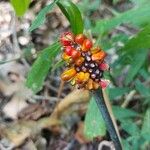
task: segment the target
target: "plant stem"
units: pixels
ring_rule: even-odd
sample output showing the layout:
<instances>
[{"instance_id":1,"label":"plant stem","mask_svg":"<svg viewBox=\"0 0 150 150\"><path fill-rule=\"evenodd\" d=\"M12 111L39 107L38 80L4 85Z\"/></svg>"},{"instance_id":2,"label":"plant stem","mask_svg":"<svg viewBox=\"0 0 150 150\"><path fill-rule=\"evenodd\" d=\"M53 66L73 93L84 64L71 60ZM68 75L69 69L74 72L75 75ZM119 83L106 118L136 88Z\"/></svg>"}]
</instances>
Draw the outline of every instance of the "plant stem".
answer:
<instances>
[{"instance_id":1,"label":"plant stem","mask_svg":"<svg viewBox=\"0 0 150 150\"><path fill-rule=\"evenodd\" d=\"M122 147L118 136L112 120L110 115L108 109L104 100L103 94L101 89L98 89L93 92L93 96L95 97L95 100L104 120L109 133L112 141L113 141L114 145L116 150L122 150Z\"/></svg>"}]
</instances>

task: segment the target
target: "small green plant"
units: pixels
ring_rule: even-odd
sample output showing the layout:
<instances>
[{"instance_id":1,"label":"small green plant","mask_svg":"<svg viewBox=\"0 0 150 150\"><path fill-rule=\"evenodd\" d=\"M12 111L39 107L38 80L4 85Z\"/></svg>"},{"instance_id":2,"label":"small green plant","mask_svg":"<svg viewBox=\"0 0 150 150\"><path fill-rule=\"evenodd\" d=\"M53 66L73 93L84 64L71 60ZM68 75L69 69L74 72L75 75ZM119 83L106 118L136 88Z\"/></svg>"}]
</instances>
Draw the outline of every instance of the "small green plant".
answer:
<instances>
[{"instance_id":1,"label":"small green plant","mask_svg":"<svg viewBox=\"0 0 150 150\"><path fill-rule=\"evenodd\" d=\"M46 14L54 8L52 7L59 7L62 12L69 21L72 33L76 35L90 30L96 39L97 39L96 44L109 53L112 48L114 50L114 54L117 53L119 57L113 60L110 65L112 69L111 73L104 75L111 80L112 87L107 88L107 93L112 103L118 103L120 106L113 106L113 111L117 120L118 120L122 129L126 136L122 136L123 149L128 150L138 150L140 149L145 150L149 146L150 138L150 111L149 107L150 103L149 99L150 97L149 78L150 74L149 69L149 63L148 59L150 44L150 0L138 0L140 1L130 0L130 1L135 7L124 12L118 12L112 8L113 18L99 19L94 20L90 18L90 13L99 8L99 4L103 8L101 1L96 0L91 4L90 0L85 0L76 5L70 1L54 0L53 2L41 10L32 24L29 31L31 32L43 24L46 19ZM61 44L57 40L56 42L43 50L34 63L28 75L26 85L29 88L35 93L41 90L44 81L48 73L53 69L52 64L54 59L61 51ZM104 136L106 132L105 122L100 114L97 106L94 100L99 98L96 96L91 98L85 121L85 126L86 134L91 138L101 135ZM29 0L24 0L25 3L18 8L19 1L15 0L11 0L18 16L21 16L27 9L29 5ZM132 35L117 31L115 35L110 35L112 31L122 25L126 25L139 31ZM130 109L128 106L131 102L135 103ZM84 16L82 16L77 6L78 5ZM96 120L94 131L92 122L94 122ZM120 76L124 78L118 82ZM115 5L118 1L114 0L113 2ZM64 64L63 63L59 63L58 67ZM139 105L142 106L140 109ZM108 124L112 127L113 125ZM81 19L85 18L85 20ZM84 7L89 6L91 7ZM98 115L91 115L96 114Z\"/></svg>"}]
</instances>

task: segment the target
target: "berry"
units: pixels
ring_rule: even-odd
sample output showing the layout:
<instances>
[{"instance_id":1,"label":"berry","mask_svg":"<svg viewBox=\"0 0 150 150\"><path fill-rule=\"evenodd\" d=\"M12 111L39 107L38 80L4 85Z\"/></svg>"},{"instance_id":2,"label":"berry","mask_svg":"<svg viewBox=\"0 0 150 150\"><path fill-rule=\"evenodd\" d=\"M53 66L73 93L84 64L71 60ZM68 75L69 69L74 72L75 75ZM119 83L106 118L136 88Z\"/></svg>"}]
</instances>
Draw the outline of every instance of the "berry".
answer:
<instances>
[{"instance_id":1,"label":"berry","mask_svg":"<svg viewBox=\"0 0 150 150\"><path fill-rule=\"evenodd\" d=\"M72 59L76 59L80 57L81 55L81 53L73 48L72 47L71 55Z\"/></svg>"},{"instance_id":2,"label":"berry","mask_svg":"<svg viewBox=\"0 0 150 150\"><path fill-rule=\"evenodd\" d=\"M76 71L75 68L70 68L72 69L65 70L61 75L61 79L65 81L67 81L71 79L76 75Z\"/></svg>"},{"instance_id":3,"label":"berry","mask_svg":"<svg viewBox=\"0 0 150 150\"><path fill-rule=\"evenodd\" d=\"M103 51L101 51L92 55L92 60L95 61L101 61L106 57L106 53Z\"/></svg>"},{"instance_id":4,"label":"berry","mask_svg":"<svg viewBox=\"0 0 150 150\"><path fill-rule=\"evenodd\" d=\"M79 57L75 62L76 67L77 66L82 66L80 65L84 62L84 58L83 57Z\"/></svg>"},{"instance_id":5,"label":"berry","mask_svg":"<svg viewBox=\"0 0 150 150\"><path fill-rule=\"evenodd\" d=\"M76 34L75 41L76 43L82 45L84 40L85 40L85 36L82 34L78 34L77 36Z\"/></svg>"},{"instance_id":6,"label":"berry","mask_svg":"<svg viewBox=\"0 0 150 150\"><path fill-rule=\"evenodd\" d=\"M107 63L103 62L104 63L99 64L99 68L103 71L109 70L109 65Z\"/></svg>"},{"instance_id":7,"label":"berry","mask_svg":"<svg viewBox=\"0 0 150 150\"><path fill-rule=\"evenodd\" d=\"M104 89L109 85L110 81L109 80L101 79L100 84L101 88Z\"/></svg>"},{"instance_id":8,"label":"berry","mask_svg":"<svg viewBox=\"0 0 150 150\"><path fill-rule=\"evenodd\" d=\"M65 53L69 56L71 56L72 55L72 51L75 49L71 46L67 46L65 49Z\"/></svg>"},{"instance_id":9,"label":"berry","mask_svg":"<svg viewBox=\"0 0 150 150\"><path fill-rule=\"evenodd\" d=\"M60 41L63 46L69 46L73 43L74 39L74 35L70 32L67 32L63 33L60 37Z\"/></svg>"},{"instance_id":10,"label":"berry","mask_svg":"<svg viewBox=\"0 0 150 150\"><path fill-rule=\"evenodd\" d=\"M86 52L89 51L90 48L92 48L93 44L91 40L87 39L85 39L82 46L82 51Z\"/></svg>"}]
</instances>

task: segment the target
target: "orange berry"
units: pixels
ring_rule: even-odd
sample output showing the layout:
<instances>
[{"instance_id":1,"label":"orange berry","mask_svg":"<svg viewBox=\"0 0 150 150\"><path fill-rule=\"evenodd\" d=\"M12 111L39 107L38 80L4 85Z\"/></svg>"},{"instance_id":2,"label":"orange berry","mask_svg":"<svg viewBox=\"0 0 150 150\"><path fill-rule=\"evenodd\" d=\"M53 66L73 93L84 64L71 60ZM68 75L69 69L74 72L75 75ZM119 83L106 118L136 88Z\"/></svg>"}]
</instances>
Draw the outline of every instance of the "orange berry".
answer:
<instances>
[{"instance_id":1,"label":"orange berry","mask_svg":"<svg viewBox=\"0 0 150 150\"><path fill-rule=\"evenodd\" d=\"M62 54L62 59L66 61L70 59L70 56L65 53Z\"/></svg>"},{"instance_id":2,"label":"orange berry","mask_svg":"<svg viewBox=\"0 0 150 150\"><path fill-rule=\"evenodd\" d=\"M85 78L84 73L85 72L79 72L80 73L77 73L76 77L76 81L79 85L80 84L84 82L84 76Z\"/></svg>"},{"instance_id":3,"label":"orange berry","mask_svg":"<svg viewBox=\"0 0 150 150\"><path fill-rule=\"evenodd\" d=\"M100 86L97 82L93 82L93 89L98 89L99 85Z\"/></svg>"},{"instance_id":4,"label":"orange berry","mask_svg":"<svg viewBox=\"0 0 150 150\"><path fill-rule=\"evenodd\" d=\"M90 74L89 73L85 73L84 76L84 82L87 82L89 80L90 76Z\"/></svg>"},{"instance_id":5,"label":"orange berry","mask_svg":"<svg viewBox=\"0 0 150 150\"><path fill-rule=\"evenodd\" d=\"M65 70L61 75L61 79L65 81L69 81L71 79L76 75L76 71L75 68L70 68L72 69Z\"/></svg>"},{"instance_id":6,"label":"orange berry","mask_svg":"<svg viewBox=\"0 0 150 150\"><path fill-rule=\"evenodd\" d=\"M78 66L82 66L80 65L84 62L84 58L83 57L79 57L79 58L75 60L75 65Z\"/></svg>"},{"instance_id":7,"label":"orange berry","mask_svg":"<svg viewBox=\"0 0 150 150\"><path fill-rule=\"evenodd\" d=\"M94 47L92 48L91 49L91 53L94 54L100 52L102 50L98 47Z\"/></svg>"},{"instance_id":8,"label":"orange berry","mask_svg":"<svg viewBox=\"0 0 150 150\"><path fill-rule=\"evenodd\" d=\"M89 51L90 47L91 49L93 45L91 40L87 39L85 39L82 46L82 51L86 52Z\"/></svg>"},{"instance_id":9,"label":"orange berry","mask_svg":"<svg viewBox=\"0 0 150 150\"><path fill-rule=\"evenodd\" d=\"M67 32L63 33L60 37L60 41L63 46L67 46L71 45L74 40L74 35L70 32Z\"/></svg>"},{"instance_id":10,"label":"orange berry","mask_svg":"<svg viewBox=\"0 0 150 150\"><path fill-rule=\"evenodd\" d=\"M106 53L103 51L101 51L92 55L92 60L95 61L101 61L106 57Z\"/></svg>"},{"instance_id":11,"label":"orange berry","mask_svg":"<svg viewBox=\"0 0 150 150\"><path fill-rule=\"evenodd\" d=\"M78 51L73 48L71 53L71 57L74 59L76 59L80 57L81 56L81 52Z\"/></svg>"},{"instance_id":12,"label":"orange berry","mask_svg":"<svg viewBox=\"0 0 150 150\"><path fill-rule=\"evenodd\" d=\"M87 89L92 90L93 88L93 80L91 79L89 79L86 87Z\"/></svg>"},{"instance_id":13,"label":"orange berry","mask_svg":"<svg viewBox=\"0 0 150 150\"><path fill-rule=\"evenodd\" d=\"M86 38L84 34L79 34L75 36L75 42L78 44L82 45L84 40L86 39L84 38Z\"/></svg>"}]
</instances>

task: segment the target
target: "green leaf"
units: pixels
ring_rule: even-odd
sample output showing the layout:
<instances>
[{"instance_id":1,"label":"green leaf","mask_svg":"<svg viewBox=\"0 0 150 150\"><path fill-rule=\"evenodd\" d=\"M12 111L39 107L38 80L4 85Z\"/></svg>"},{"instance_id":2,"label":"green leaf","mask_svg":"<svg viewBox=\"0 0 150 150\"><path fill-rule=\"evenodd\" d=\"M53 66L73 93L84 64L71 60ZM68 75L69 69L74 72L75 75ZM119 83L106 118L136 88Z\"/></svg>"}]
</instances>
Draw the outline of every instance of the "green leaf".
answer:
<instances>
[{"instance_id":1,"label":"green leaf","mask_svg":"<svg viewBox=\"0 0 150 150\"><path fill-rule=\"evenodd\" d=\"M90 101L86 115L85 122L85 126L84 131L86 136L91 139L96 137L99 136L104 136L106 133L106 128L105 123L100 112L93 96Z\"/></svg>"},{"instance_id":2,"label":"green leaf","mask_svg":"<svg viewBox=\"0 0 150 150\"><path fill-rule=\"evenodd\" d=\"M149 137L150 136L150 108L148 108L144 117L144 121L143 121L142 129L141 129L141 133L144 136L145 139L149 139L150 142L150 137ZM149 137L149 138L148 138Z\"/></svg>"},{"instance_id":3,"label":"green leaf","mask_svg":"<svg viewBox=\"0 0 150 150\"><path fill-rule=\"evenodd\" d=\"M66 63L65 62L64 60L59 60L61 61L56 62L52 68L52 72L53 71L62 66Z\"/></svg>"},{"instance_id":4,"label":"green leaf","mask_svg":"<svg viewBox=\"0 0 150 150\"><path fill-rule=\"evenodd\" d=\"M126 23L138 26L143 25L144 25L150 22L150 10L149 12L150 8L150 2L149 2L145 5L143 5L137 8L134 8L130 10L120 14L115 17L111 19L107 19L99 20L96 22L96 26L91 30L95 33L102 34L109 32L112 29L120 25L121 24Z\"/></svg>"},{"instance_id":5,"label":"green leaf","mask_svg":"<svg viewBox=\"0 0 150 150\"><path fill-rule=\"evenodd\" d=\"M134 37L127 42L122 50L123 50L129 53L134 53L138 51L138 53L140 49L141 50L145 49L150 48L150 24L148 25L142 30Z\"/></svg>"},{"instance_id":6,"label":"green leaf","mask_svg":"<svg viewBox=\"0 0 150 150\"><path fill-rule=\"evenodd\" d=\"M60 52L60 44L57 42L48 47L43 50L32 66L32 67L27 77L26 86L31 89L32 89L34 93L37 93L42 87L44 81L47 75L49 70L52 66L52 63L57 54Z\"/></svg>"},{"instance_id":7,"label":"green leaf","mask_svg":"<svg viewBox=\"0 0 150 150\"><path fill-rule=\"evenodd\" d=\"M70 23L72 32L75 34L83 33L84 26L83 23L82 17L80 12L78 8L75 4L70 1L60 1L62 2L58 2L57 4L66 17Z\"/></svg>"},{"instance_id":8,"label":"green leaf","mask_svg":"<svg viewBox=\"0 0 150 150\"><path fill-rule=\"evenodd\" d=\"M148 97L150 97L150 89L146 87L138 80L136 80L135 85L136 90L143 96Z\"/></svg>"},{"instance_id":9,"label":"green leaf","mask_svg":"<svg viewBox=\"0 0 150 150\"><path fill-rule=\"evenodd\" d=\"M13 6L13 8L14 8L17 15L18 16L23 16L24 14L27 10L29 6L30 2L30 0L12 0L10 1Z\"/></svg>"},{"instance_id":10,"label":"green leaf","mask_svg":"<svg viewBox=\"0 0 150 150\"><path fill-rule=\"evenodd\" d=\"M53 8L58 0L53 0L55 1L45 7L41 10L40 11L33 22L32 23L29 29L30 32L34 30L43 24L44 24L44 23L46 19L46 14L53 9Z\"/></svg>"},{"instance_id":11,"label":"green leaf","mask_svg":"<svg viewBox=\"0 0 150 150\"><path fill-rule=\"evenodd\" d=\"M124 119L126 120L122 120L121 125L122 129L123 129L129 134L133 136L139 136L140 132L140 130L136 124L137 123L135 123L130 119L131 120Z\"/></svg>"},{"instance_id":12,"label":"green leaf","mask_svg":"<svg viewBox=\"0 0 150 150\"><path fill-rule=\"evenodd\" d=\"M134 77L135 77L140 69L144 63L147 56L147 50L143 50L143 53L142 51L138 53L136 53L133 59L127 75L125 80L125 84L128 85L132 80L133 82Z\"/></svg>"},{"instance_id":13,"label":"green leaf","mask_svg":"<svg viewBox=\"0 0 150 150\"><path fill-rule=\"evenodd\" d=\"M124 108L117 106L113 106L113 111L116 118L120 121L124 120L126 118L134 117L138 116L138 113L132 110Z\"/></svg>"},{"instance_id":14,"label":"green leaf","mask_svg":"<svg viewBox=\"0 0 150 150\"><path fill-rule=\"evenodd\" d=\"M131 89L124 87L125 88L121 88L117 87L118 88L110 88L109 91L109 96L111 100L116 98L117 97L121 96L129 91Z\"/></svg>"}]
</instances>

